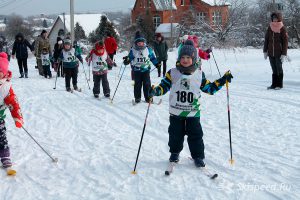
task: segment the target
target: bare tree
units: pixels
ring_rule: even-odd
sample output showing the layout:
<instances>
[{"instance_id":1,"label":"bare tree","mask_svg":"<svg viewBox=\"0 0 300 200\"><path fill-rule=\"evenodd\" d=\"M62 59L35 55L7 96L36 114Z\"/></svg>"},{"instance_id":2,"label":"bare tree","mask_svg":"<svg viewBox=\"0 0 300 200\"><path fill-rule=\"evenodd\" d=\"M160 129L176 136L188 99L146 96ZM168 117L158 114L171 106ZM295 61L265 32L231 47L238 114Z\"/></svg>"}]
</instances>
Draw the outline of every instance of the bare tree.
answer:
<instances>
[{"instance_id":1,"label":"bare tree","mask_svg":"<svg viewBox=\"0 0 300 200\"><path fill-rule=\"evenodd\" d=\"M13 15L8 18L8 20L6 32L7 37L11 39L14 39L15 35L19 34L17 33L21 33L25 36L23 37L32 38L32 31L29 24L25 24L22 17L21 16Z\"/></svg>"},{"instance_id":2,"label":"bare tree","mask_svg":"<svg viewBox=\"0 0 300 200\"><path fill-rule=\"evenodd\" d=\"M289 35L289 39L292 45L294 44L294 40L295 38L299 47L300 45L300 1L298 0L288 0L284 1L284 22L288 30Z\"/></svg>"}]
</instances>

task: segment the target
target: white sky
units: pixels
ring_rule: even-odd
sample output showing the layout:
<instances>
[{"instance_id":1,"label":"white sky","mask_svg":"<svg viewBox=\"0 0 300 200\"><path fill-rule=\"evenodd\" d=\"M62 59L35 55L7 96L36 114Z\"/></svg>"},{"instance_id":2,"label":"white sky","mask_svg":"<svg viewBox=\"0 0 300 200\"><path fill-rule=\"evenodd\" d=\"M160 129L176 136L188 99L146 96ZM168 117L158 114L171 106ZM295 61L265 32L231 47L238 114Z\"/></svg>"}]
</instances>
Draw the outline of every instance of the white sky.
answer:
<instances>
[{"instance_id":1,"label":"white sky","mask_svg":"<svg viewBox=\"0 0 300 200\"><path fill-rule=\"evenodd\" d=\"M13 13L24 16L40 14L59 14L63 12L69 13L69 8L70 0L0 0L0 14L9 14ZM129 11L129 8L134 5L135 0L74 0L75 4L75 12L86 12L91 11L89 12L118 11Z\"/></svg>"}]
</instances>

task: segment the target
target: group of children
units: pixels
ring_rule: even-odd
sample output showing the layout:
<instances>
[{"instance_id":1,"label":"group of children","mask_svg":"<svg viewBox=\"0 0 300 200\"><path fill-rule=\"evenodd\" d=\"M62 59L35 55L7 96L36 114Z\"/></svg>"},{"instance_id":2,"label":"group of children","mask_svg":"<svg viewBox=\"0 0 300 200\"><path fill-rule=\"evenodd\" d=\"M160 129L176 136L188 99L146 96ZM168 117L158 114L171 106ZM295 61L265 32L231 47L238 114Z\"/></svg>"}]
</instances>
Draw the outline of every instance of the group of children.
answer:
<instances>
[{"instance_id":1,"label":"group of children","mask_svg":"<svg viewBox=\"0 0 300 200\"><path fill-rule=\"evenodd\" d=\"M183 148L184 136L187 135L187 139L191 154L197 167L204 167L204 152L203 133L200 121L200 113L201 91L212 95L216 92L221 89L226 82L231 82L232 76L230 71L226 72L223 77L211 83L206 77L201 68L200 57L204 59L209 59L209 54L212 50L203 51L196 46L194 38L189 38L181 44L178 54L178 59L175 66L167 72L159 85L155 87L151 87L150 74L151 63L157 67L161 67L154 54L152 49L147 45L146 40L138 31L135 36L134 43L128 55L123 58L124 65L131 65L134 76L134 95L136 104L141 101L141 90L143 86L144 97L146 102L151 103L154 96L160 96L165 94L170 90L169 103L170 122L169 131L170 162L178 162L180 153ZM10 155L9 148L7 144L5 124L4 120L5 116L4 111L7 106L9 108L18 128L22 128L23 120L17 100L11 87L10 79L12 74L8 69L8 63L6 53L0 53L0 86L1 94L0 117L0 157L4 168L11 167ZM98 41L90 52L86 58L86 62L92 63L94 86L93 91L95 98L99 98L101 79L105 98L110 96L110 92L109 83L107 77L109 65L113 67L114 63L110 58L105 49L105 45L102 41ZM63 43L63 49L58 59L61 62L64 69L66 90L71 91L70 83L71 79L75 90L78 90L77 81L78 68L79 64L77 59L82 63L82 57L72 47L70 39L65 39ZM45 63L47 74L50 66L48 61L49 55L45 53Z\"/></svg>"},{"instance_id":2,"label":"group of children","mask_svg":"<svg viewBox=\"0 0 300 200\"><path fill-rule=\"evenodd\" d=\"M134 90L135 102L139 104L141 96L141 86L143 86L145 101L151 103L154 96L160 96L165 94L170 90L169 101L170 124L169 127L169 140L168 144L170 149L170 154L169 162L179 162L179 155L183 148L184 136L187 135L189 148L196 167L205 167L204 158L205 158L204 151L203 133L200 121L200 103L201 91L212 95L216 92L221 89L226 82L231 82L232 76L230 71L226 72L223 77L211 83L210 81L206 79L205 74L201 68L201 58L206 60L210 58L211 48L203 52L198 46L198 37L194 36L187 36L180 45L178 52L178 58L175 67L168 71L159 85L155 87L151 87L150 76L150 61L157 67L160 67L151 48L147 46L146 39L137 31L134 42L129 54L123 58L123 63L126 65L130 64L133 70L135 83Z\"/></svg>"}]
</instances>

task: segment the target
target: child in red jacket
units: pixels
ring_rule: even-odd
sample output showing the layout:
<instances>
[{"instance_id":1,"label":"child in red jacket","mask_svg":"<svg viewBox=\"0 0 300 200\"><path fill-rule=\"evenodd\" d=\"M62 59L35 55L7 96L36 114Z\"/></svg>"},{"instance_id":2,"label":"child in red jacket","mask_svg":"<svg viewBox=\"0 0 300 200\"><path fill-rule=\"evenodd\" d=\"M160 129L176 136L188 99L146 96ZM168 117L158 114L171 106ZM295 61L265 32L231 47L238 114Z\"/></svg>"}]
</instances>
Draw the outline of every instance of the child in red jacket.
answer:
<instances>
[{"instance_id":1,"label":"child in red jacket","mask_svg":"<svg viewBox=\"0 0 300 200\"><path fill-rule=\"evenodd\" d=\"M4 120L6 116L5 113L6 108L10 108L9 109L14 120L17 128L21 128L23 124L23 119L18 101L16 96L13 91L11 82L10 82L12 75L12 74L8 69L8 65L7 54L1 51L0 56L0 111L0 157L3 168L9 169L12 165L12 163L10 157L10 152L6 135L6 131L5 122Z\"/></svg>"},{"instance_id":2,"label":"child in red jacket","mask_svg":"<svg viewBox=\"0 0 300 200\"><path fill-rule=\"evenodd\" d=\"M99 98L100 90L100 84L102 80L102 82L103 92L105 97L109 98L110 96L110 90L109 83L107 77L109 67L114 65L114 63L110 58L103 43L103 41L97 41L95 45L91 51L87 56L85 61L89 63L92 62L93 79L94 83L93 91L94 95L95 98Z\"/></svg>"},{"instance_id":3,"label":"child in red jacket","mask_svg":"<svg viewBox=\"0 0 300 200\"><path fill-rule=\"evenodd\" d=\"M116 52L118 47L117 43L115 39L112 35L112 34L108 32L107 35L107 36L104 41L104 44L107 52L111 60L113 60L114 56L115 54L116 56ZM110 67L107 69L111 70L112 68L112 66L108 66Z\"/></svg>"}]
</instances>

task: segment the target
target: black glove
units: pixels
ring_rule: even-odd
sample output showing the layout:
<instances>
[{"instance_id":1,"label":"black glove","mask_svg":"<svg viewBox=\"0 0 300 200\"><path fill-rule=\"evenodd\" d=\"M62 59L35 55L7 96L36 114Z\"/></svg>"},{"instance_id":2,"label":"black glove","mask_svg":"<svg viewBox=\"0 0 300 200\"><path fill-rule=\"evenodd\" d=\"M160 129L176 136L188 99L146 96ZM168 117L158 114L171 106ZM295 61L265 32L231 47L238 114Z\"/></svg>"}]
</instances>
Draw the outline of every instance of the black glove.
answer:
<instances>
[{"instance_id":1,"label":"black glove","mask_svg":"<svg viewBox=\"0 0 300 200\"><path fill-rule=\"evenodd\" d=\"M155 66L156 68L160 68L161 67L161 63L157 63Z\"/></svg>"},{"instance_id":2,"label":"black glove","mask_svg":"<svg viewBox=\"0 0 300 200\"><path fill-rule=\"evenodd\" d=\"M212 48L211 50L210 48L206 50L206 53L210 54L212 52Z\"/></svg>"},{"instance_id":3,"label":"black glove","mask_svg":"<svg viewBox=\"0 0 300 200\"><path fill-rule=\"evenodd\" d=\"M156 89L152 86L149 91L148 98L150 99L154 97L156 93L155 90Z\"/></svg>"},{"instance_id":4,"label":"black glove","mask_svg":"<svg viewBox=\"0 0 300 200\"><path fill-rule=\"evenodd\" d=\"M130 64L130 58L128 56L124 56L126 57L123 57L123 64L126 65Z\"/></svg>"},{"instance_id":5,"label":"black glove","mask_svg":"<svg viewBox=\"0 0 300 200\"><path fill-rule=\"evenodd\" d=\"M227 71L223 76L222 78L224 82L224 84L225 84L227 80L230 84L231 82L231 80L233 77L230 71Z\"/></svg>"}]
</instances>

